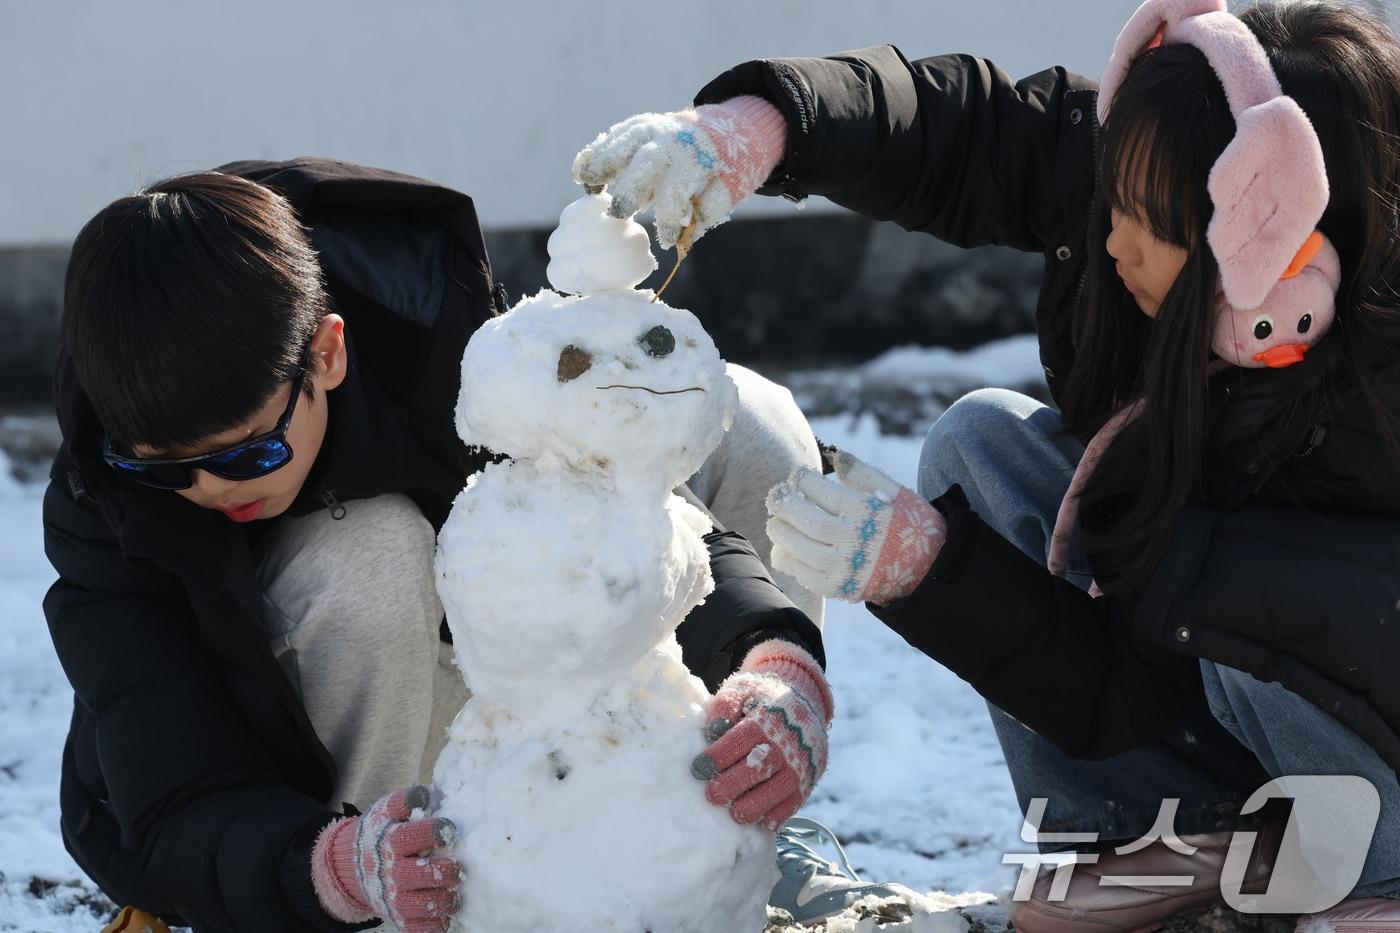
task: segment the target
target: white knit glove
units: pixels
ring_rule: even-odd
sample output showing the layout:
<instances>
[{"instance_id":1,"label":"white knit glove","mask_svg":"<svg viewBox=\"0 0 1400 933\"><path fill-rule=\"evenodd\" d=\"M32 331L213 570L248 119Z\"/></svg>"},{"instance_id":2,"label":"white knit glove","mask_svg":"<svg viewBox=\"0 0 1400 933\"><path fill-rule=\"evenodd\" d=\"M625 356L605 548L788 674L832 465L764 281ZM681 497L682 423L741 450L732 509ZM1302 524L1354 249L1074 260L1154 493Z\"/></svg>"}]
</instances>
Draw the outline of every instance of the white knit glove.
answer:
<instances>
[{"instance_id":1,"label":"white knit glove","mask_svg":"<svg viewBox=\"0 0 1400 933\"><path fill-rule=\"evenodd\" d=\"M605 185L613 199L610 214L623 219L654 204L658 240L663 249L680 244L683 252L706 231L725 221L736 204L760 186L781 160L786 143L786 125L780 110L757 96L742 96L717 104L665 114L651 113L636 115L609 128L578 153L572 167L573 179L595 193Z\"/></svg>"},{"instance_id":2,"label":"white knit glove","mask_svg":"<svg viewBox=\"0 0 1400 933\"><path fill-rule=\"evenodd\" d=\"M766 502L770 516L766 529L773 544L772 557L773 567L792 576L807 589L832 598L884 605L913 593L934 562L946 537L946 524L940 512L915 493L846 452L835 453L836 483L804 467L772 489Z\"/></svg>"}]
</instances>

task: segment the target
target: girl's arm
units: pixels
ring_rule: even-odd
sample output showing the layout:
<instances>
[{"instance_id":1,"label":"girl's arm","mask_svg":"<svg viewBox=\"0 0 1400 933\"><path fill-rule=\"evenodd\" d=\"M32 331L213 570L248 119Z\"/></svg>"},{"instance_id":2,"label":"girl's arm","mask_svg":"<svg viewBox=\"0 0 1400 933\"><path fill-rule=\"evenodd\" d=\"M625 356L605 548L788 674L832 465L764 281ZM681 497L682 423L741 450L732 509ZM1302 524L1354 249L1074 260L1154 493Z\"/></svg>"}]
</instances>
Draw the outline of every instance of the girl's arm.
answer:
<instances>
[{"instance_id":1,"label":"girl's arm","mask_svg":"<svg viewBox=\"0 0 1400 933\"><path fill-rule=\"evenodd\" d=\"M867 603L871 612L912 645L967 681L985 698L1075 758L1101 759L1133 748L1173 727L1203 695L1197 659L1161 648L1139 635L1134 626L1135 600L1116 596L1092 597L1067 580L1054 575L991 528L971 508L956 485L933 503L947 523L946 543L920 585L909 596L883 607Z\"/></svg>"},{"instance_id":2,"label":"girl's arm","mask_svg":"<svg viewBox=\"0 0 1400 933\"><path fill-rule=\"evenodd\" d=\"M801 468L772 490L767 501L774 566L826 597L861 603L914 646L964 678L987 699L1076 757L1098 758L1131 748L1177 722L1201 690L1196 661L1140 643L1123 617L1127 607L1111 599L1092 599L1005 540L975 515L958 485L931 503L844 451L835 451L834 480Z\"/></svg>"},{"instance_id":3,"label":"girl's arm","mask_svg":"<svg viewBox=\"0 0 1400 933\"><path fill-rule=\"evenodd\" d=\"M894 46L881 46L820 58L767 59L742 63L707 84L696 97L697 106L748 94L765 97L783 113L788 128L785 158L759 192L800 198L817 193L865 216L894 222L964 247L998 243L1029 251L1053 251L1084 223L1092 182L1096 82L1054 66L1016 82L989 61L969 55L943 55L910 62Z\"/></svg>"},{"instance_id":4,"label":"girl's arm","mask_svg":"<svg viewBox=\"0 0 1400 933\"><path fill-rule=\"evenodd\" d=\"M947 543L922 583L906 599L870 610L914 646L954 671L987 699L1076 758L1103 758L1132 748L1172 727L1201 696L1198 658L1206 658L1280 684L1323 708L1360 734L1390 765L1400 765L1400 680L1394 677L1391 659L1400 656L1400 540L1394 520L1309 514L1293 509L1249 507L1231 513L1193 509L1184 512L1169 549L1146 590L1136 596L1091 597L1009 543L971 511L956 485L933 503L948 520Z\"/></svg>"}]
</instances>

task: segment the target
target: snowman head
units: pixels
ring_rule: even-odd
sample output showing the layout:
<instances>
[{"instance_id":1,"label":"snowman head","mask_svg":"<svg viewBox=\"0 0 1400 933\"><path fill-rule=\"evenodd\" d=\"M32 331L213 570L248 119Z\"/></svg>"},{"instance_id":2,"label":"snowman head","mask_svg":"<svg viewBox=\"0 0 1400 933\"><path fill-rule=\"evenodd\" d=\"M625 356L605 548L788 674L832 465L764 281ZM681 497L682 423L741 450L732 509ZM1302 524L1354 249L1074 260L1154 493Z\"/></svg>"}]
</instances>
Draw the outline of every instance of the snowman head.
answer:
<instances>
[{"instance_id":1,"label":"snowman head","mask_svg":"<svg viewBox=\"0 0 1400 933\"><path fill-rule=\"evenodd\" d=\"M692 314L651 300L650 293L626 290L567 297L546 290L526 299L504 315L483 325L472 337L464 355L456 424L463 441L501 454L613 477L667 491L691 476L719 442L731 419L737 393L712 340Z\"/></svg>"}]
</instances>

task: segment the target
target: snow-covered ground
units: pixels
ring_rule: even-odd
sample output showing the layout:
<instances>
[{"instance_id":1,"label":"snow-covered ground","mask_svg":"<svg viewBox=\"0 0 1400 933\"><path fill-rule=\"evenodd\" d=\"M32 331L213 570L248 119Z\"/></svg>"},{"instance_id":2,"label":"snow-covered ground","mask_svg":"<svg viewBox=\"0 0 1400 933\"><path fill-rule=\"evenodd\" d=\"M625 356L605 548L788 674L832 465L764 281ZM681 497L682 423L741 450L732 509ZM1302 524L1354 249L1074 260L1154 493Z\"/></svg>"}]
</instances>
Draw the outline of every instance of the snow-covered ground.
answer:
<instances>
[{"instance_id":1,"label":"snow-covered ground","mask_svg":"<svg viewBox=\"0 0 1400 933\"><path fill-rule=\"evenodd\" d=\"M827 824L843 840L854 867L866 878L899 881L920 890L996 892L1013 882L1011 870L1001 865L1001 852L1030 850L1018 841L1021 818L983 700L968 685L908 645L860 606L828 599L824 636L831 681L838 708L833 726L830 769L803 814ZM837 416L812 419L818 436L879 466L896 479L912 488L922 437L881 436L871 415L853 420Z\"/></svg>"},{"instance_id":2,"label":"snow-covered ground","mask_svg":"<svg viewBox=\"0 0 1400 933\"><path fill-rule=\"evenodd\" d=\"M908 646L859 607L829 601L825 629L831 679L837 703L829 770L804 814L827 824L843 839L854 866L867 878L898 881L922 891L1008 893L1015 879L1015 867L1002 865L1002 853L1032 851L1019 840L1020 816L982 700L968 686ZM42 552L41 487L13 482L5 462L0 465L0 586L0 931L96 933L113 909L66 855L58 833L57 784L61 751L71 709L71 693L51 649L40 603L53 574ZM912 486L922 434L882 435L874 415L817 416L812 423L821 439L850 450ZM1023 341L987 357L996 367L962 367L957 380L964 388L1021 381L1034 375L1034 346ZM950 368L942 353L904 351L874 369L898 363L901 380L939 382L934 371ZM975 916L994 928L1005 915L998 905L975 909Z\"/></svg>"},{"instance_id":3,"label":"snow-covered ground","mask_svg":"<svg viewBox=\"0 0 1400 933\"><path fill-rule=\"evenodd\" d=\"M970 389L984 386L1013 389L1047 401L1048 393L1038 355L1037 339L1032 333L995 340L963 352L937 347L900 346L860 365L792 371L777 377L791 388L803 409L813 418L837 414L869 414L875 418L882 433L921 436L947 405Z\"/></svg>"},{"instance_id":4,"label":"snow-covered ground","mask_svg":"<svg viewBox=\"0 0 1400 933\"><path fill-rule=\"evenodd\" d=\"M111 905L83 875L65 852L58 831L58 775L63 743L72 706L72 694L50 644L40 602L53 576L42 549L41 506L42 487L13 482L8 462L0 455L0 586L0 931L95 932L109 919Z\"/></svg>"}]
</instances>

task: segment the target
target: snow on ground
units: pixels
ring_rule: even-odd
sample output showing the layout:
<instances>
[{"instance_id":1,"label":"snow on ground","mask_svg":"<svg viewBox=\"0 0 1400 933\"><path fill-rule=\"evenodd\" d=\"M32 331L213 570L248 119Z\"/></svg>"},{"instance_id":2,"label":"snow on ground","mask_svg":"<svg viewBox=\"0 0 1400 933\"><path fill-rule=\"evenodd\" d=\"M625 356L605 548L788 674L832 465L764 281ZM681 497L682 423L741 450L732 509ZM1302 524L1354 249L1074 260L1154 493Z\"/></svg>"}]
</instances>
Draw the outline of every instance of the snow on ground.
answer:
<instances>
[{"instance_id":1,"label":"snow on ground","mask_svg":"<svg viewBox=\"0 0 1400 933\"><path fill-rule=\"evenodd\" d=\"M971 385L993 385L1013 387L1042 381L1043 373L1038 356L1038 338L1033 334L1023 334L990 342L966 351L956 351L941 347L902 346L891 349L859 367L867 376L885 380L902 380L915 383L941 384L957 391Z\"/></svg>"},{"instance_id":2,"label":"snow on ground","mask_svg":"<svg viewBox=\"0 0 1400 933\"><path fill-rule=\"evenodd\" d=\"M1032 850L1019 840L1020 815L983 702L967 685L904 643L860 607L830 601L824 630L836 706L829 769L804 815L828 824L844 842L854 867L867 879L898 881L921 891L990 892L986 897L959 898L964 903L1008 893L1015 879L1015 867L1001 864L1002 853ZM0 463L0 558L0 930L21 933L94 933L113 909L67 856L58 833L57 786L61 751L71 709L71 693L51 648L40 603L53 574L42 552L41 486L14 483L6 462ZM823 440L854 452L908 485L913 482L922 435L881 435L875 416L867 415L814 417L813 426ZM1030 373L1023 342L1018 363L991 356L999 373L976 367L961 376L973 384L1000 384L1008 366ZM939 353L894 357L911 381L910 362L933 369L946 364ZM993 928L1005 919L1000 905L975 909L972 914Z\"/></svg>"},{"instance_id":3,"label":"snow on ground","mask_svg":"<svg viewBox=\"0 0 1400 933\"><path fill-rule=\"evenodd\" d=\"M0 931L96 932L107 919L112 907L76 867L65 851L58 833L58 776L62 747L72 706L72 695L51 646L40 603L53 575L42 551L41 486L15 484L5 455L0 456L0 555Z\"/></svg>"},{"instance_id":4,"label":"snow on ground","mask_svg":"<svg viewBox=\"0 0 1400 933\"><path fill-rule=\"evenodd\" d=\"M847 413L871 414L885 434L921 436L948 404L971 389L982 386L1015 389L1046 401L1048 392L1040 362L1036 335L1024 334L993 341L963 352L940 347L899 346L873 359L857 365L792 371L777 377L791 388L803 410L813 417Z\"/></svg>"},{"instance_id":5,"label":"snow on ground","mask_svg":"<svg viewBox=\"0 0 1400 933\"><path fill-rule=\"evenodd\" d=\"M899 881L919 890L996 891L1012 883L1013 871L999 863L1002 851L1028 849L1017 844L1021 818L983 700L961 680L908 645L860 606L828 599L824 634L830 677L838 708L833 727L829 770L803 814L828 824L845 844L855 869L865 878ZM820 418L812 420L817 436L874 463L902 483L912 486L922 437L880 436L871 416L856 419Z\"/></svg>"}]
</instances>

